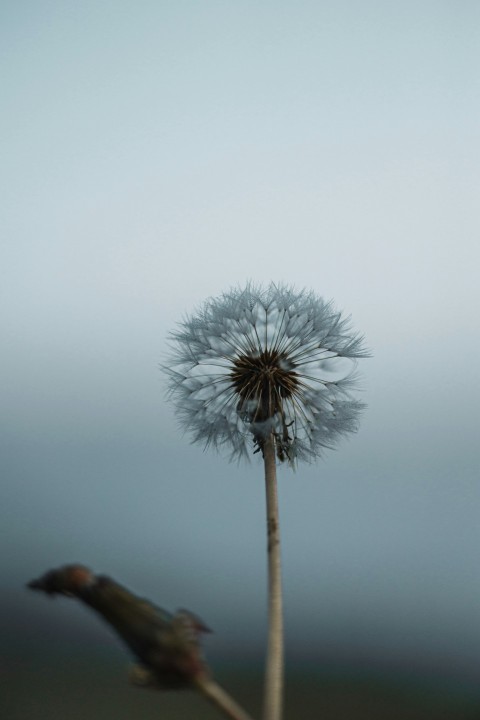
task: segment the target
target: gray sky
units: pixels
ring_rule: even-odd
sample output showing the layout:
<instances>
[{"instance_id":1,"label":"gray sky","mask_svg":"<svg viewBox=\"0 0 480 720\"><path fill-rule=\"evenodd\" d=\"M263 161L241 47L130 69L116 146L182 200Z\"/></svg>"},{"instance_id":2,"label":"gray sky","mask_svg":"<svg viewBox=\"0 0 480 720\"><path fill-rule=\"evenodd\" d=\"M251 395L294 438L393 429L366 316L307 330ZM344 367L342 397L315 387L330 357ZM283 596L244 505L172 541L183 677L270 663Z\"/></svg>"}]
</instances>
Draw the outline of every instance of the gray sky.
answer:
<instances>
[{"instance_id":1,"label":"gray sky","mask_svg":"<svg viewBox=\"0 0 480 720\"><path fill-rule=\"evenodd\" d=\"M2 494L1 523L7 538L3 578L6 594L34 615L35 609L17 586L50 567L79 559L170 608L187 605L216 629L216 645L256 643L265 622L265 528L261 464L232 466L223 458L188 444L164 399L164 379L158 367L165 354L167 332L206 298L247 280L288 282L335 300L365 335L375 357L362 363L367 410L359 433L315 465L281 472L280 485L287 623L291 652L367 653L398 658L426 655L478 675L480 640L478 433L478 246L480 5L473 2L200 2L2 2L0 36L3 110L0 115L1 173Z\"/></svg>"}]
</instances>

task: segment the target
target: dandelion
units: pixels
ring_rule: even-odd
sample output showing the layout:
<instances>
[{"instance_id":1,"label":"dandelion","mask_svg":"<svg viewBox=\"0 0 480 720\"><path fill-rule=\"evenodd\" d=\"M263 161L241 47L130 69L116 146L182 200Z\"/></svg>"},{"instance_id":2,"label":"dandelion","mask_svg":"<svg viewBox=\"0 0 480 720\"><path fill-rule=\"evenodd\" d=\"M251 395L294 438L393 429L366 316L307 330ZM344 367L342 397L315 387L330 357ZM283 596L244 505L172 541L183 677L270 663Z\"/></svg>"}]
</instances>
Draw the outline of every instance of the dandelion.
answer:
<instances>
[{"instance_id":1,"label":"dandelion","mask_svg":"<svg viewBox=\"0 0 480 720\"><path fill-rule=\"evenodd\" d=\"M273 434L277 456L280 461L313 460L326 448L332 448L339 437L357 429L359 415L364 405L350 396L357 379L354 360L367 355L361 337L350 332L349 323L332 305L310 292L297 292L287 287L271 284L266 290L249 285L244 290L234 289L217 299L208 300L198 314L187 318L172 335L174 350L166 368L170 381L169 385L181 422L192 435L192 441L229 449L232 457L248 457L249 452L263 451L266 437Z\"/></svg>"},{"instance_id":2,"label":"dandelion","mask_svg":"<svg viewBox=\"0 0 480 720\"><path fill-rule=\"evenodd\" d=\"M227 448L232 458L242 458L259 452L263 456L266 482L269 571L269 630L264 717L268 720L279 720L281 715L283 676L283 631L276 467L276 461L294 464L299 460L314 461L326 448L333 448L340 437L356 430L364 404L351 395L357 386L356 360L368 356L361 336L351 332L349 319L342 316L331 303L310 292L272 283L266 289L249 284L243 289L233 289L216 299L209 299L195 315L186 318L171 335L172 352L165 370L169 377L169 390L181 422L194 441L220 449Z\"/></svg>"}]
</instances>

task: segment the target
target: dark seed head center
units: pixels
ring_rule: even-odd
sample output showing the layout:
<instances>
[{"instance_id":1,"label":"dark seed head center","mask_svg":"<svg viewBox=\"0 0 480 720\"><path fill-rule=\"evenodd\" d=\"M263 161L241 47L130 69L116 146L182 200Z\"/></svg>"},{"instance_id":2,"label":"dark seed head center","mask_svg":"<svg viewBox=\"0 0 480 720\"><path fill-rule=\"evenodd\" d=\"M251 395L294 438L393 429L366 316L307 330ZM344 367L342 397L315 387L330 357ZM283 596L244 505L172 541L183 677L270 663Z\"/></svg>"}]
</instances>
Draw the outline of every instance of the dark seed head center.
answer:
<instances>
[{"instance_id":1,"label":"dark seed head center","mask_svg":"<svg viewBox=\"0 0 480 720\"><path fill-rule=\"evenodd\" d=\"M293 395L298 386L298 376L291 363L282 355L274 350L265 350L257 355L241 355L233 363L231 374L232 385L239 396L238 410L245 411L252 416L252 420L265 420L271 417L281 409L282 401Z\"/></svg>"}]
</instances>

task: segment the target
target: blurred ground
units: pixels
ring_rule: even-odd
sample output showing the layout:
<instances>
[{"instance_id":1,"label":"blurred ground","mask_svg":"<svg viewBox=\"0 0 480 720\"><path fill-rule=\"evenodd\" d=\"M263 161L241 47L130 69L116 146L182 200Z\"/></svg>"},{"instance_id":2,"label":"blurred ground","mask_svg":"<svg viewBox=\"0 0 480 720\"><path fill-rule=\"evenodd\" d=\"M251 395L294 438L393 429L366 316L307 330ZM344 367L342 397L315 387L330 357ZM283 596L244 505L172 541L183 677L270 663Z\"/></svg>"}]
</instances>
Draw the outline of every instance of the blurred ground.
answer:
<instances>
[{"instance_id":1,"label":"blurred ground","mask_svg":"<svg viewBox=\"0 0 480 720\"><path fill-rule=\"evenodd\" d=\"M16 595L4 590L0 615L1 665L0 719L9 720L159 720L214 720L222 716L194 692L160 692L134 687L128 684L129 654L110 628L78 602L37 598L20 586ZM307 645L298 638L287 639L286 702L285 720L462 720L478 720L480 716L480 687L475 663L458 664L453 657L422 655L420 642L415 653L401 654L391 646L375 658L366 646L343 651L339 642ZM205 653L217 680L258 720L261 711L263 674L263 637L251 632L248 652L235 644L224 645L216 633L205 637Z\"/></svg>"},{"instance_id":2,"label":"blurred ground","mask_svg":"<svg viewBox=\"0 0 480 720\"><path fill-rule=\"evenodd\" d=\"M102 720L106 719L129 720L134 717L140 720L182 720L188 718L211 720L221 717L216 709L209 707L202 698L188 692L158 692L130 687L126 680L126 669L121 662L99 661L92 665L86 658L66 657L55 659L51 657L44 661L39 658L31 658L2 669L5 692L0 715L7 720L37 720L43 718L50 720ZM312 667L288 674L286 716L290 720L377 720L473 720L480 717L480 697L459 686L455 688L420 680L410 683L398 678L338 671L334 673ZM261 672L250 672L244 668L226 670L218 667L217 678L254 716L259 717L261 705Z\"/></svg>"}]
</instances>

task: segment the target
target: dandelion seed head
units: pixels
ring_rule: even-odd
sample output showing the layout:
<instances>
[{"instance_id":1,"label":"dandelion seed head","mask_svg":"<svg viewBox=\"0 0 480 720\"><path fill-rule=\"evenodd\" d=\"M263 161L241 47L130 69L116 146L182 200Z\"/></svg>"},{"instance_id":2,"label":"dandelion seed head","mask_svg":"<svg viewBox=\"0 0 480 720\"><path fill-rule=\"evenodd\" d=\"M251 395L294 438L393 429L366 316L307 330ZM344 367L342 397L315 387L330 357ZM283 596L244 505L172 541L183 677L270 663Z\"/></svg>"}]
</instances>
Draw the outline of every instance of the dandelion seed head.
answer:
<instances>
[{"instance_id":1,"label":"dandelion seed head","mask_svg":"<svg viewBox=\"0 0 480 720\"><path fill-rule=\"evenodd\" d=\"M351 394L358 388L357 359L368 356L361 336L352 332L349 318L345 318L328 302L310 292L272 283L266 288L249 284L244 288L234 288L218 298L207 300L197 313L184 319L170 336L172 351L164 368L168 376L169 393L175 404L180 422L191 435L191 440L220 449L226 446L235 459L263 449L264 438L273 435L279 459L310 461L321 455L324 449L333 448L340 437L356 431L364 405Z\"/></svg>"}]
</instances>

